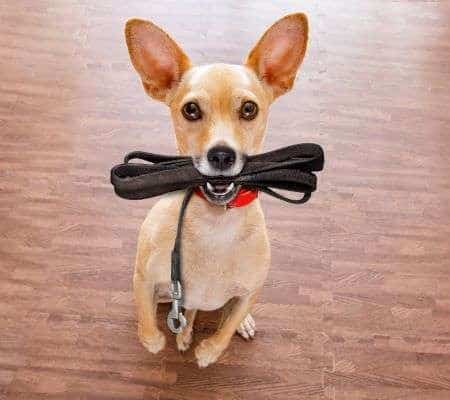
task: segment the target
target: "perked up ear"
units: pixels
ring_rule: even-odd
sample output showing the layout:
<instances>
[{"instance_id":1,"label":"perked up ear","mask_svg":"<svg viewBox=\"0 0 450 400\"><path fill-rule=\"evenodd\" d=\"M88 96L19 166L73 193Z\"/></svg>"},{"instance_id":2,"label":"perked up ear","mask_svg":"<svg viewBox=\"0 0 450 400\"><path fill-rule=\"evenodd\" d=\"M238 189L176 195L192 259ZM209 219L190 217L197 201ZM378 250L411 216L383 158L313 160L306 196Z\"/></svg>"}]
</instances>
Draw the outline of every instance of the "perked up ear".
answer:
<instances>
[{"instance_id":1,"label":"perked up ear","mask_svg":"<svg viewBox=\"0 0 450 400\"><path fill-rule=\"evenodd\" d=\"M250 68L256 73L260 80L264 81L272 90L274 98L278 97L291 89L293 85L297 71L303 60L307 46L308 32L308 21L306 15L302 13L294 13L286 16L274 23L263 35L247 57L245 65Z\"/></svg>"},{"instance_id":2,"label":"perked up ear","mask_svg":"<svg viewBox=\"0 0 450 400\"><path fill-rule=\"evenodd\" d=\"M145 90L149 95L158 100L165 101L170 90L176 87L182 76L191 66L191 62L174 40L169 37L164 31L152 23L148 21L137 19L132 19L126 22L125 35L130 57L134 67L141 77Z\"/></svg>"}]
</instances>

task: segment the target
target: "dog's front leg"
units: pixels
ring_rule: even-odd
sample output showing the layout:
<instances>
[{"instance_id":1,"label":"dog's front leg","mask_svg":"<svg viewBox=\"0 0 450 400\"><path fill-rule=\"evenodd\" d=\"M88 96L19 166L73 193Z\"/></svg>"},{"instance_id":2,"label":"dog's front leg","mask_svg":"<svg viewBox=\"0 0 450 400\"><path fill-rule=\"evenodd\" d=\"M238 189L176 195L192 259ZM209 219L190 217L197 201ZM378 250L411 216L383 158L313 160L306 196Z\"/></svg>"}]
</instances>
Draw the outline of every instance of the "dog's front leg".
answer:
<instances>
[{"instance_id":1,"label":"dog's front leg","mask_svg":"<svg viewBox=\"0 0 450 400\"><path fill-rule=\"evenodd\" d=\"M138 335L141 342L148 351L155 354L164 348L166 340L164 334L158 329L156 316L157 306L157 300L155 294L155 287L153 282L149 282L139 271L136 271L134 277L134 291L138 320Z\"/></svg>"},{"instance_id":2,"label":"dog's front leg","mask_svg":"<svg viewBox=\"0 0 450 400\"><path fill-rule=\"evenodd\" d=\"M189 347L192 341L193 329L195 318L198 310L193 310L186 310L185 315L187 322L187 324L181 332L177 334L176 341L178 350L182 351L186 351Z\"/></svg>"},{"instance_id":3,"label":"dog's front leg","mask_svg":"<svg viewBox=\"0 0 450 400\"><path fill-rule=\"evenodd\" d=\"M209 338L202 341L195 350L197 360L199 367L205 367L212 363L214 363L222 353L228 346L231 339L243 320L249 312L251 307L255 301L257 296L258 290L244 296L240 297L236 299L230 312L217 332Z\"/></svg>"}]
</instances>

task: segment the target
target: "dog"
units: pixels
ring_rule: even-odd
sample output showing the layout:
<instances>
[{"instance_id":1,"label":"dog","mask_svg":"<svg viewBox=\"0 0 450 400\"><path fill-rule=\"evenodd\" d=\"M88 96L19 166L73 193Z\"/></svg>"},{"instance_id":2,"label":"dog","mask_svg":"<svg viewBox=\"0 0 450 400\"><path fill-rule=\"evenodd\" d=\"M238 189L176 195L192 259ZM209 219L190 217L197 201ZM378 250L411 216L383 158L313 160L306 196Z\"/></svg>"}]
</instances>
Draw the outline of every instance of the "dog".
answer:
<instances>
[{"instance_id":1,"label":"dog","mask_svg":"<svg viewBox=\"0 0 450 400\"><path fill-rule=\"evenodd\" d=\"M192 156L196 167L204 176L235 175L243 168L246 156L260 152L263 144L269 108L274 100L292 88L298 69L304 58L308 37L308 19L302 12L285 16L273 24L262 36L241 65L223 64L194 65L176 42L160 28L151 22L139 19L131 19L126 23L125 35L131 62L141 78L144 89L149 96L169 106L174 128L178 154ZM226 207L239 193L241 188L231 185L214 185L209 183L201 188L201 195L193 195L186 212L183 231L183 263L182 270L187 326L175 337L179 351L186 351L192 342L193 326L197 310L214 310L230 304L222 324L212 336L201 341L195 349L195 355L200 368L215 362L228 346L235 331L248 340L255 335L255 324L250 312L267 276L270 265L270 248L263 214L258 198L243 207L232 208ZM152 353L157 353L165 347L166 338L157 325L156 311L158 303L170 301L170 259L176 233L177 221L184 193L177 192L161 198L148 213L139 234L133 283L138 322L138 336L144 347Z\"/></svg>"}]
</instances>

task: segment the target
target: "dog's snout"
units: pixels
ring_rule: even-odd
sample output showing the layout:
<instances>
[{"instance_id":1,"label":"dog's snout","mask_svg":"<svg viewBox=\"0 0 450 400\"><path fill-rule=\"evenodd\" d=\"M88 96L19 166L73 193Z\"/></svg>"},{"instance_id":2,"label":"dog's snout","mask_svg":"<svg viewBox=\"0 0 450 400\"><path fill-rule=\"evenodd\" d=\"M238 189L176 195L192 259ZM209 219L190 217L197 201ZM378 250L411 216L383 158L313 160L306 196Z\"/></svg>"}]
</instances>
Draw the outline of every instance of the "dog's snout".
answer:
<instances>
[{"instance_id":1,"label":"dog's snout","mask_svg":"<svg viewBox=\"0 0 450 400\"><path fill-rule=\"evenodd\" d=\"M236 152L232 149L226 146L215 146L208 151L207 156L208 161L212 167L218 170L222 171L226 170L230 168L235 164L236 158Z\"/></svg>"}]
</instances>

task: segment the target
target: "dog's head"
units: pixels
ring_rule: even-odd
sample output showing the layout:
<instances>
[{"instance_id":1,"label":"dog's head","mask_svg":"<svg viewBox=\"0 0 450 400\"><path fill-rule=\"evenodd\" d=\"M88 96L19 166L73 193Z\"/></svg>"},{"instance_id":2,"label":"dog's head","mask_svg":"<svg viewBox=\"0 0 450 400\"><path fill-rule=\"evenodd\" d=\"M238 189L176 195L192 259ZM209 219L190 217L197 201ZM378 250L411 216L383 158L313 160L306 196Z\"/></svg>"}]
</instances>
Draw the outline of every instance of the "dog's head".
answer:
<instances>
[{"instance_id":1,"label":"dog's head","mask_svg":"<svg viewBox=\"0 0 450 400\"><path fill-rule=\"evenodd\" d=\"M223 175L228 176L238 174L244 165L246 155L257 153L261 150L264 137L269 106L279 96L290 90L305 53L308 33L308 25L306 15L299 13L285 16L269 28L251 51L242 65L216 64L194 66L174 40L158 27L150 22L138 19L129 20L126 25L125 34L131 60L141 79L146 92L152 97L170 106L179 154L192 156L196 167L202 174L210 176ZM238 189L232 184L228 186L207 184L203 189L207 199L216 204L225 204L234 197Z\"/></svg>"}]
</instances>

